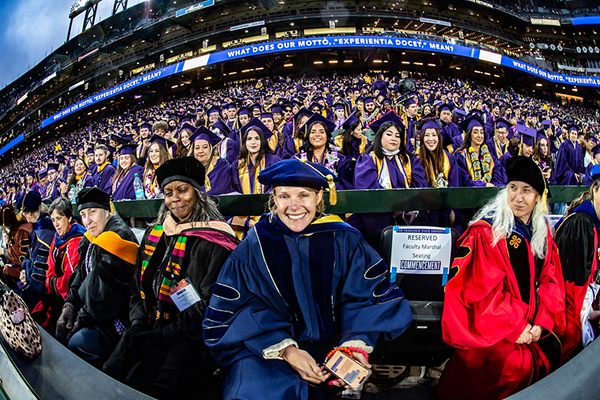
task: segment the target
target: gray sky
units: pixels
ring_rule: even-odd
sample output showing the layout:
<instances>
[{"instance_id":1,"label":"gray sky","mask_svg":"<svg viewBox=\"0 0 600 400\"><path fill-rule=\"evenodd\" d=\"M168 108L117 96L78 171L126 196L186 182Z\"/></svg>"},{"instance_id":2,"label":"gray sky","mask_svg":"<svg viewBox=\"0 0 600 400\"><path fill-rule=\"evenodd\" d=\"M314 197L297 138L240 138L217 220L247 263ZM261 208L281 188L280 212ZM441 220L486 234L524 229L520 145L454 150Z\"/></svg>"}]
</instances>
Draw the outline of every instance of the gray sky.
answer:
<instances>
[{"instance_id":1,"label":"gray sky","mask_svg":"<svg viewBox=\"0 0 600 400\"><path fill-rule=\"evenodd\" d=\"M0 64L0 88L4 88L8 84L18 78L65 42L70 21L68 15L71 7L77 0L0 0L0 13L3 17L3 24L0 24L0 53L2 57ZM102 0L99 4L96 23L111 16L114 0ZM74 19L71 35L73 37L80 33L82 29L84 14L82 13ZM144 0L128 0L128 6L130 7Z\"/></svg>"}]
</instances>

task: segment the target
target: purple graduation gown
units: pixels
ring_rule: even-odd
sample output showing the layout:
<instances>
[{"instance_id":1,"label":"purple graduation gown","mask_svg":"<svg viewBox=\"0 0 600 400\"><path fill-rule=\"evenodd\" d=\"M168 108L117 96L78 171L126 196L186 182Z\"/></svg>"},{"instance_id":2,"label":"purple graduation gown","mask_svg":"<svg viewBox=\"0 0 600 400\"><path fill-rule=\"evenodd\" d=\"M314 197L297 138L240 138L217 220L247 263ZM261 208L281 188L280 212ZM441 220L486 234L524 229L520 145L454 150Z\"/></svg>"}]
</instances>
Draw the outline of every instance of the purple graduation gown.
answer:
<instances>
[{"instance_id":1,"label":"purple graduation gown","mask_svg":"<svg viewBox=\"0 0 600 400\"><path fill-rule=\"evenodd\" d=\"M135 200L136 198L134 186L134 182L135 174L137 173L140 180L143 182L143 178L144 168L138 165L133 165L127 172L120 182L116 186L112 196L115 201L126 200Z\"/></svg>"},{"instance_id":2,"label":"purple graduation gown","mask_svg":"<svg viewBox=\"0 0 600 400\"><path fill-rule=\"evenodd\" d=\"M207 192L204 184L201 189L201 190L209 195L219 195L229 193L232 191L231 186L231 167L228 161L222 158L218 157L213 167L207 173L207 177L210 183L210 188Z\"/></svg>"},{"instance_id":3,"label":"purple graduation gown","mask_svg":"<svg viewBox=\"0 0 600 400\"><path fill-rule=\"evenodd\" d=\"M108 163L101 171L97 172L94 178L94 185L108 194L112 194L112 189L111 182L113 177L116 172L116 168L112 164Z\"/></svg>"},{"instance_id":4,"label":"purple graduation gown","mask_svg":"<svg viewBox=\"0 0 600 400\"><path fill-rule=\"evenodd\" d=\"M256 194L256 188L254 187L255 179L255 174L250 175L249 183L250 187L250 193L246 193L243 191L238 168L239 160L237 160L231 165L231 169L232 189L237 192L244 194ZM276 155L272 153L266 153L264 157L265 157L265 168L282 160ZM272 190L271 186L266 185L264 188L264 193L268 193ZM250 165L249 170L252 169Z\"/></svg>"},{"instance_id":5,"label":"purple graduation gown","mask_svg":"<svg viewBox=\"0 0 600 400\"><path fill-rule=\"evenodd\" d=\"M440 131L443 141L443 146L445 149L452 144L452 139L453 137L461 135L462 132L459 126L453 122L446 124L442 122L443 125Z\"/></svg>"},{"instance_id":6,"label":"purple graduation gown","mask_svg":"<svg viewBox=\"0 0 600 400\"><path fill-rule=\"evenodd\" d=\"M508 151L504 155L497 160L499 161L495 161L494 167L492 173L492 178L491 183L495 186L506 186L507 182L506 163L512 156Z\"/></svg>"},{"instance_id":7,"label":"purple graduation gown","mask_svg":"<svg viewBox=\"0 0 600 400\"><path fill-rule=\"evenodd\" d=\"M585 173L584 164L584 150L578 142L574 144L569 140L567 140L561 144L558 153L555 168L555 178L557 185L579 185L575 174L581 174Z\"/></svg>"},{"instance_id":8,"label":"purple graduation gown","mask_svg":"<svg viewBox=\"0 0 600 400\"><path fill-rule=\"evenodd\" d=\"M496 143L494 139L494 137L490 137L486 142L487 145L491 155L494 162L495 163L497 162L499 158L497 154L497 150ZM508 144L508 140L506 140L504 144L503 148L501 148L502 155L504 155Z\"/></svg>"},{"instance_id":9,"label":"purple graduation gown","mask_svg":"<svg viewBox=\"0 0 600 400\"><path fill-rule=\"evenodd\" d=\"M486 183L480 180L474 181L471 177L468 171L467 164L465 157L462 152L453 153L456 161L457 168L459 168L460 184L461 187L470 186L486 186ZM492 170L492 177L493 175L493 168Z\"/></svg>"},{"instance_id":10,"label":"purple graduation gown","mask_svg":"<svg viewBox=\"0 0 600 400\"><path fill-rule=\"evenodd\" d=\"M373 213L354 214L349 218L348 223L356 228L360 230L367 242L378 251L380 246L380 238L382 230L387 226L396 224L391 212ZM354 173L354 189L385 189L379 182L379 172L375 163L370 153L368 154L362 154L357 160ZM428 187L424 169L419 159L415 156L409 155L411 167L411 188ZM406 188L405 182L395 160L385 157L384 159L387 165L392 188Z\"/></svg>"}]
</instances>

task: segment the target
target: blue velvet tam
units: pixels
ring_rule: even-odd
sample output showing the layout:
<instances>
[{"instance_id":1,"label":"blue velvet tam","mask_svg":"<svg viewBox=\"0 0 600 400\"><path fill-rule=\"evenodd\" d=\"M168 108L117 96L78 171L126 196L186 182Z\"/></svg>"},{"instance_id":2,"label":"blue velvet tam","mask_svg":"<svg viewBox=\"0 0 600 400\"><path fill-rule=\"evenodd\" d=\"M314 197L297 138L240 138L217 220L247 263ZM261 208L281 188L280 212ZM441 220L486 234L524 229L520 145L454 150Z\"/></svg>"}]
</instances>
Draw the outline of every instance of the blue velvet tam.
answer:
<instances>
[{"instance_id":1,"label":"blue velvet tam","mask_svg":"<svg viewBox=\"0 0 600 400\"><path fill-rule=\"evenodd\" d=\"M280 161L266 168L259 174L258 179L261 184L276 187L283 186L302 187L306 187L318 190L325 188L330 188L330 204L336 204L335 183L338 179L330 170L323 166L311 162L298 160L293 158Z\"/></svg>"},{"instance_id":2,"label":"blue velvet tam","mask_svg":"<svg viewBox=\"0 0 600 400\"><path fill-rule=\"evenodd\" d=\"M221 138L215 134L209 129L204 126L202 126L194 130L196 131L192 134L189 139L191 144L192 143L198 140L205 140L213 146L217 144L221 141Z\"/></svg>"},{"instance_id":3,"label":"blue velvet tam","mask_svg":"<svg viewBox=\"0 0 600 400\"><path fill-rule=\"evenodd\" d=\"M597 164L592 167L590 174L593 180L595 180L600 179L600 164ZM595 146L598 147L600 146Z\"/></svg>"},{"instance_id":4,"label":"blue velvet tam","mask_svg":"<svg viewBox=\"0 0 600 400\"><path fill-rule=\"evenodd\" d=\"M33 211L38 209L42 201L41 195L36 191L29 191L19 197L16 203L16 209L19 214L21 214L24 212Z\"/></svg>"}]
</instances>

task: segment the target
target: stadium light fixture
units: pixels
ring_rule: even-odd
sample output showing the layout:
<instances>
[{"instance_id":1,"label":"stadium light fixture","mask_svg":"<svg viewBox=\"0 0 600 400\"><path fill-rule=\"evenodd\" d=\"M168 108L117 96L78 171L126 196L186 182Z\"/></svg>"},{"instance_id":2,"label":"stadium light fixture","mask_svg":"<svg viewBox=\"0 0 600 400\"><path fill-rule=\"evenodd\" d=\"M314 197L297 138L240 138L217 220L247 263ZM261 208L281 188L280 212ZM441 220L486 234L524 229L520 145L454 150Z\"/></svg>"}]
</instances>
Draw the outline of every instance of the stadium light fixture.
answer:
<instances>
[{"instance_id":1,"label":"stadium light fixture","mask_svg":"<svg viewBox=\"0 0 600 400\"><path fill-rule=\"evenodd\" d=\"M375 60L374 58L373 63L382 63L382 60L376 59Z\"/></svg>"},{"instance_id":2,"label":"stadium light fixture","mask_svg":"<svg viewBox=\"0 0 600 400\"><path fill-rule=\"evenodd\" d=\"M292 67L293 65L293 63L288 63L284 64L284 67Z\"/></svg>"},{"instance_id":3,"label":"stadium light fixture","mask_svg":"<svg viewBox=\"0 0 600 400\"><path fill-rule=\"evenodd\" d=\"M344 59L344 63L351 63L354 61L350 59L346 59L345 61Z\"/></svg>"},{"instance_id":4,"label":"stadium light fixture","mask_svg":"<svg viewBox=\"0 0 600 400\"><path fill-rule=\"evenodd\" d=\"M542 83L536 83L536 86L541 87L542 87Z\"/></svg>"},{"instance_id":5,"label":"stadium light fixture","mask_svg":"<svg viewBox=\"0 0 600 400\"><path fill-rule=\"evenodd\" d=\"M329 62L328 60L329 64L337 64L338 62L338 60L329 60Z\"/></svg>"},{"instance_id":6,"label":"stadium light fixture","mask_svg":"<svg viewBox=\"0 0 600 400\"><path fill-rule=\"evenodd\" d=\"M323 64L323 62L319 60L317 60L313 62L313 64L318 65Z\"/></svg>"}]
</instances>

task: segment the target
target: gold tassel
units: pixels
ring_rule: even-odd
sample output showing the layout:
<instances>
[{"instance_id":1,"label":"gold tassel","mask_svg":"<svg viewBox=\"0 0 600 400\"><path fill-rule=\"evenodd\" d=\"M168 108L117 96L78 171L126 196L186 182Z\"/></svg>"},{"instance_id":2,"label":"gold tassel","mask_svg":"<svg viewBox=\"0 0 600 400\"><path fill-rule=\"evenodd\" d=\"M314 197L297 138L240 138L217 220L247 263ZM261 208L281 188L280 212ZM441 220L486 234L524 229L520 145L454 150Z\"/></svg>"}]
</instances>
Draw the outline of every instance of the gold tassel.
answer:
<instances>
[{"instance_id":1,"label":"gold tassel","mask_svg":"<svg viewBox=\"0 0 600 400\"><path fill-rule=\"evenodd\" d=\"M547 197L548 189L546 188L543 193L541 199L543 206L543 210L546 211L547 207Z\"/></svg>"},{"instance_id":2,"label":"gold tassel","mask_svg":"<svg viewBox=\"0 0 600 400\"><path fill-rule=\"evenodd\" d=\"M110 212L111 214L115 214L117 212L113 202L112 201L112 200L109 201L110 207Z\"/></svg>"},{"instance_id":3,"label":"gold tassel","mask_svg":"<svg viewBox=\"0 0 600 400\"><path fill-rule=\"evenodd\" d=\"M335 205L337 202L337 194L335 186L334 178L330 173L326 178L328 182L329 190L330 193L329 200L330 205Z\"/></svg>"}]
</instances>

